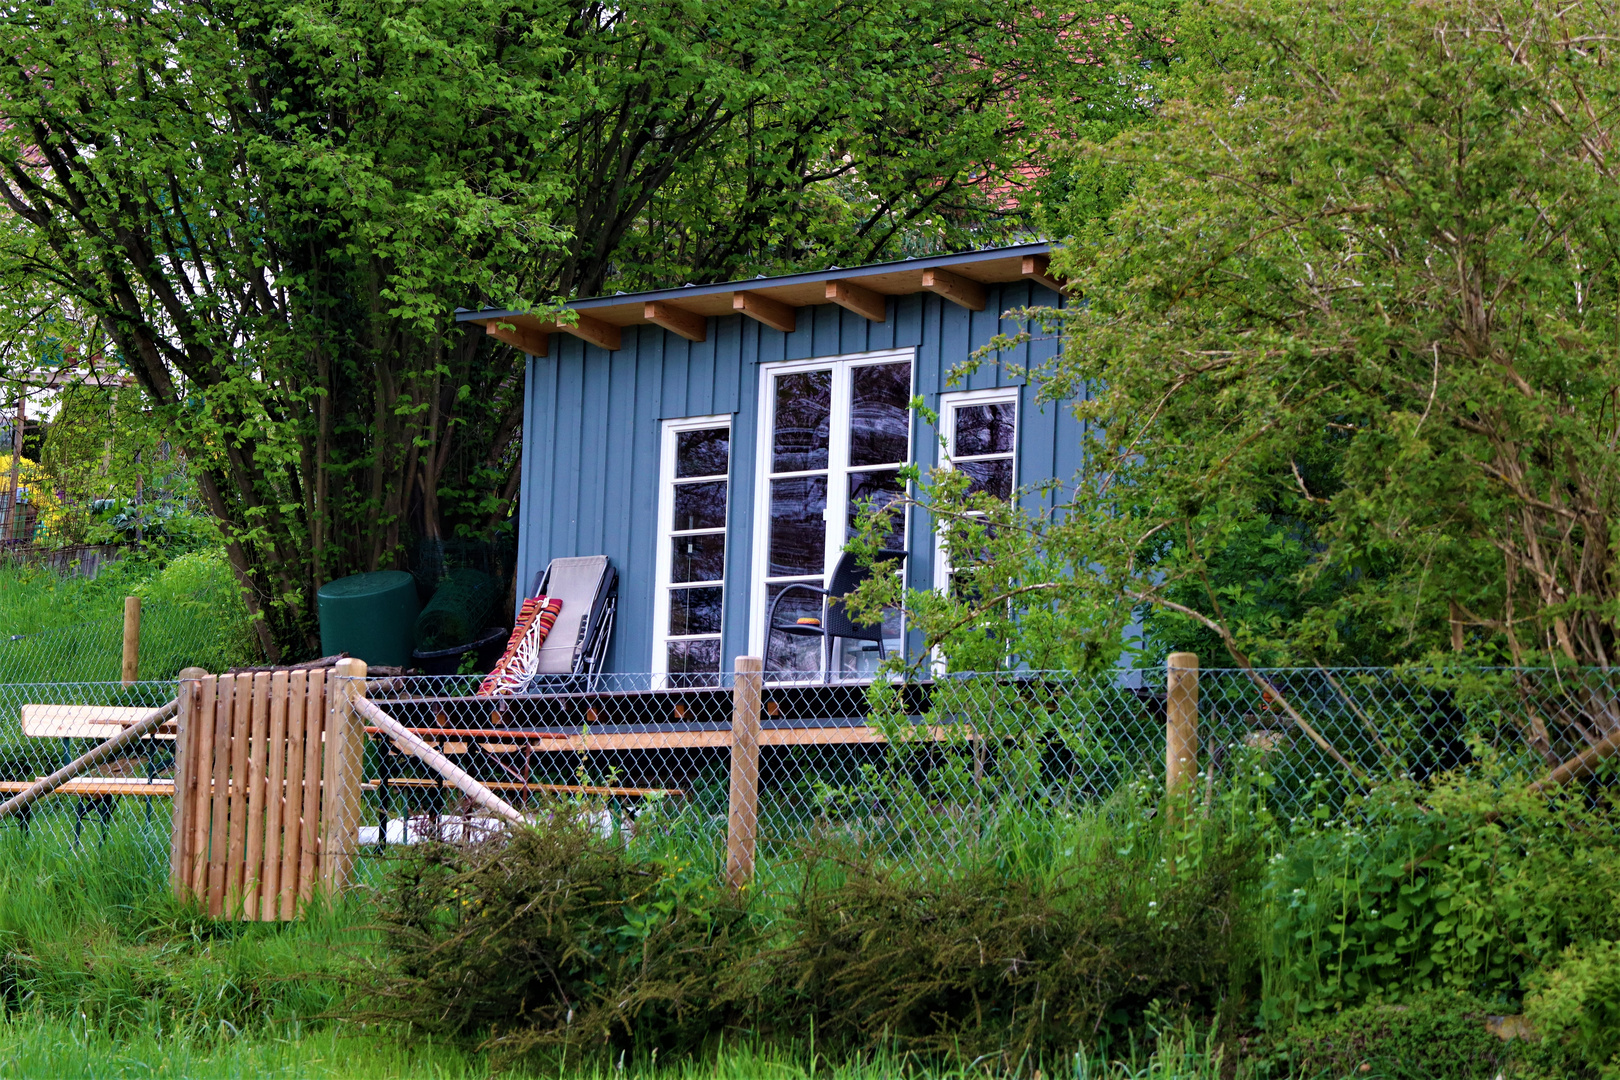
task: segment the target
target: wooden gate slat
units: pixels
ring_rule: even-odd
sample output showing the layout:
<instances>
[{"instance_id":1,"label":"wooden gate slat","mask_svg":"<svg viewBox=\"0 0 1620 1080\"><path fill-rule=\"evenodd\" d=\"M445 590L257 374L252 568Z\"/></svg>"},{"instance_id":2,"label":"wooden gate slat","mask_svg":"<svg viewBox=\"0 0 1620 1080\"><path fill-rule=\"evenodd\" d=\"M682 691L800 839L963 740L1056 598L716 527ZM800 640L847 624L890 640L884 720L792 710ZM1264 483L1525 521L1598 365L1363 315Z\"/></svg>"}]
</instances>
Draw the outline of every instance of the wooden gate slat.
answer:
<instances>
[{"instance_id":1,"label":"wooden gate slat","mask_svg":"<svg viewBox=\"0 0 1620 1080\"><path fill-rule=\"evenodd\" d=\"M234 701L236 694L236 678L228 676L219 677L216 700L208 841L209 852L207 894L208 913L217 918L223 912L226 886L230 765L231 761Z\"/></svg>"},{"instance_id":2,"label":"wooden gate slat","mask_svg":"<svg viewBox=\"0 0 1620 1080\"><path fill-rule=\"evenodd\" d=\"M269 699L270 673L259 673L252 677L252 711L248 729L249 747L244 781L246 808L241 900L243 920L257 921L259 915L259 897L262 890L265 843L267 741L270 709Z\"/></svg>"},{"instance_id":3,"label":"wooden gate slat","mask_svg":"<svg viewBox=\"0 0 1620 1080\"><path fill-rule=\"evenodd\" d=\"M301 827L301 844L298 893L301 902L307 902L313 894L319 860L319 836L321 796L321 766L323 758L323 738L329 682L326 671L310 672L306 703L304 761L303 766L304 812Z\"/></svg>"},{"instance_id":4,"label":"wooden gate slat","mask_svg":"<svg viewBox=\"0 0 1620 1080\"><path fill-rule=\"evenodd\" d=\"M276 672L270 677L270 710L265 791L265 808L263 873L258 915L262 921L280 918L280 873L283 849L282 826L285 803L285 763L287 751L287 719L289 707L289 672Z\"/></svg>"},{"instance_id":5,"label":"wooden gate slat","mask_svg":"<svg viewBox=\"0 0 1620 1080\"><path fill-rule=\"evenodd\" d=\"M298 894L298 880L304 807L304 757L306 693L310 678L306 672L292 672L289 680L288 699L286 766L286 803L283 816L284 820L282 871L280 890L280 918L292 919Z\"/></svg>"},{"instance_id":6,"label":"wooden gate slat","mask_svg":"<svg viewBox=\"0 0 1620 1080\"><path fill-rule=\"evenodd\" d=\"M209 854L209 821L211 810L215 715L217 707L217 678L211 675L199 682L195 727L195 753L192 754L190 801L186 816L191 838L187 846L188 863L185 869L185 887L191 897L205 899L207 891L207 869Z\"/></svg>"},{"instance_id":7,"label":"wooden gate slat","mask_svg":"<svg viewBox=\"0 0 1620 1080\"><path fill-rule=\"evenodd\" d=\"M174 792L172 803L170 875L171 889L177 895L183 895L191 831L187 814L191 805L188 788L188 772L192 756L192 740L182 733L193 731L198 701L198 684L193 680L180 682L180 707L177 713L174 774Z\"/></svg>"},{"instance_id":8,"label":"wooden gate slat","mask_svg":"<svg viewBox=\"0 0 1620 1080\"><path fill-rule=\"evenodd\" d=\"M252 717L252 674L235 676L235 703L231 729L230 780L228 810L229 817L227 859L227 876L225 892L228 914L239 918L243 892L243 877L246 834L246 780L250 728Z\"/></svg>"}]
</instances>

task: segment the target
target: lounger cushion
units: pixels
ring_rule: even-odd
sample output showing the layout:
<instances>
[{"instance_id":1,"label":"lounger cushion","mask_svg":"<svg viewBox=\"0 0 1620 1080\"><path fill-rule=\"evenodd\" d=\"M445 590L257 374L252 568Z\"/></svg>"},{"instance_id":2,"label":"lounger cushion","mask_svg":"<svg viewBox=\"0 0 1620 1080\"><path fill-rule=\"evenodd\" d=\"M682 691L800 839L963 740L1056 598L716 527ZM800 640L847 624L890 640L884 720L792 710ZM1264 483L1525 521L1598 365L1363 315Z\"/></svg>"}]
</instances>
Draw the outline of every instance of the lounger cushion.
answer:
<instances>
[{"instance_id":1,"label":"lounger cushion","mask_svg":"<svg viewBox=\"0 0 1620 1080\"><path fill-rule=\"evenodd\" d=\"M562 611L552 632L540 649L537 674L569 674L577 672L584 628L596 607L609 566L608 556L557 558L551 562L546 579L546 596L562 601Z\"/></svg>"}]
</instances>

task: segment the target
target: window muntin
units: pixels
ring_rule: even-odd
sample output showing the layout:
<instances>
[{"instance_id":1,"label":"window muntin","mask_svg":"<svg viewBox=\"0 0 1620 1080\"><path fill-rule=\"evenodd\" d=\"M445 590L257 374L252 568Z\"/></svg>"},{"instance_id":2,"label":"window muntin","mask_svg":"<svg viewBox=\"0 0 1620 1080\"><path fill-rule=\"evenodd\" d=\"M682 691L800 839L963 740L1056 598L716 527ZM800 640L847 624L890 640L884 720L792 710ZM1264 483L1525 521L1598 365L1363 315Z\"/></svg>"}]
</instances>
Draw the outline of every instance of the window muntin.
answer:
<instances>
[{"instance_id":1,"label":"window muntin","mask_svg":"<svg viewBox=\"0 0 1620 1080\"><path fill-rule=\"evenodd\" d=\"M811 362L767 368L762 388L763 428L770 433L762 448L761 508L765 516L757 528L765 549L756 558L756 648L765 648L764 620L776 595L793 582L825 587L848 539L854 536L860 510L871 501L886 506L906 492L898 471L910 458L912 362L909 351ZM767 670L819 673L822 661L819 638L770 634ZM876 643L840 640L832 662L837 672L856 675L877 666ZM776 613L778 624L822 616L821 597L795 589ZM887 619L885 648L901 647L902 621L898 609ZM889 544L905 547L905 515L897 515Z\"/></svg>"},{"instance_id":2,"label":"window muntin","mask_svg":"<svg viewBox=\"0 0 1620 1080\"><path fill-rule=\"evenodd\" d=\"M664 422L659 519L658 591L655 603L655 637L653 671L669 675L670 685L702 685L716 682L721 662L730 459L730 417L706 417Z\"/></svg>"},{"instance_id":3,"label":"window muntin","mask_svg":"<svg viewBox=\"0 0 1620 1080\"><path fill-rule=\"evenodd\" d=\"M969 493L987 492L1000 499L1010 499L1015 491L1018 411L1018 388L1012 387L993 390L941 394L939 414L945 437L945 455L940 467L958 469L970 477ZM952 571L943 542L939 541L936 548L935 567L935 587L942 590L952 587Z\"/></svg>"}]
</instances>

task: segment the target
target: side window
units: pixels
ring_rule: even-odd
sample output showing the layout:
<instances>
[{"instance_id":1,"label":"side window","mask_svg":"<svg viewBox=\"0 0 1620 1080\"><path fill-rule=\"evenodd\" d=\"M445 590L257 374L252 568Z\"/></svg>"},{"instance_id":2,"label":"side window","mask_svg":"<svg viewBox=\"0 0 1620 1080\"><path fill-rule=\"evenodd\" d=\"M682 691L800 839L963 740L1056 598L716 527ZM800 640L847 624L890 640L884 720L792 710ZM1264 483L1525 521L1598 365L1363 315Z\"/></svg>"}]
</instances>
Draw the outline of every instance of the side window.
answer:
<instances>
[{"instance_id":1,"label":"side window","mask_svg":"<svg viewBox=\"0 0 1620 1080\"><path fill-rule=\"evenodd\" d=\"M655 602L656 628L652 671L669 675L669 685L705 685L715 682L721 666L721 639L725 584L726 534L729 488L730 417L707 417L664 422L659 509L658 592Z\"/></svg>"},{"instance_id":2,"label":"side window","mask_svg":"<svg viewBox=\"0 0 1620 1080\"><path fill-rule=\"evenodd\" d=\"M941 395L939 414L945 437L945 454L940 466L961 471L970 475L970 493L987 492L1000 499L1010 499L1017 485L1016 466L1018 412L1018 387ZM936 549L935 568L935 588L950 588L952 570L941 543Z\"/></svg>"}]
</instances>

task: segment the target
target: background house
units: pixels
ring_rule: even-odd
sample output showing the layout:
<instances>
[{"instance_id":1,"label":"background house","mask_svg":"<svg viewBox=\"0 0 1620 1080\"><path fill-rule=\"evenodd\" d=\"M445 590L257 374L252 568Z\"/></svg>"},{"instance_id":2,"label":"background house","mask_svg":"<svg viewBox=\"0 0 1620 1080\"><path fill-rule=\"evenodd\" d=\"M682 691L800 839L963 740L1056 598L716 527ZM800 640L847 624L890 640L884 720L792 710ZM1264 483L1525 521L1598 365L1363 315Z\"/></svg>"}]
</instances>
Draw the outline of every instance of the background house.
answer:
<instances>
[{"instance_id":1,"label":"background house","mask_svg":"<svg viewBox=\"0 0 1620 1080\"><path fill-rule=\"evenodd\" d=\"M1047 276L1048 244L1026 245L859 267L574 301L577 325L557 325L518 311L463 312L458 317L529 353L517 566L521 590L555 557L606 553L621 573L618 619L605 670L662 672L730 670L734 657L764 650L766 608L777 590L793 580L823 585L839 556L858 503L892 497L902 463L937 464L940 434L908 407L915 394L939 414L952 463L992 490L1005 491L1076 472L1081 443L1078 423L1061 404L1036 404L1033 389L992 363L951 387L950 372L998 334L1023 328L1001 314L1027 305L1062 305L1059 283ZM908 585L937 588L945 574L926 515L913 511L905 525ZM768 666L815 667L815 643L774 637ZM834 667L849 673L876 664L875 646L856 642L839 649ZM1005 357L1019 365L1037 365L1056 354L1057 340L1042 338ZM812 610L809 595L800 602L777 621Z\"/></svg>"}]
</instances>

